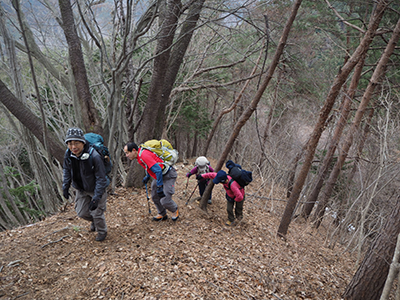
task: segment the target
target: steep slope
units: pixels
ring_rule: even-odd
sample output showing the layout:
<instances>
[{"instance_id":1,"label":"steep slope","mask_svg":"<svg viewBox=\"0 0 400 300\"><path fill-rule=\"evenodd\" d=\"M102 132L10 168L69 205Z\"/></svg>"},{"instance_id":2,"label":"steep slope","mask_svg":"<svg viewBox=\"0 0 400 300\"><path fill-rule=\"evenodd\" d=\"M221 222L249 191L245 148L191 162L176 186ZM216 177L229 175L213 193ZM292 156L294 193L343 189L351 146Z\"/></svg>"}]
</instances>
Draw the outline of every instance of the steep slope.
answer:
<instances>
[{"instance_id":1,"label":"steep slope","mask_svg":"<svg viewBox=\"0 0 400 300\"><path fill-rule=\"evenodd\" d=\"M66 210L39 223L0 233L0 299L194 299L338 299L352 276L354 263L351 257L338 246L333 250L324 247L325 236L322 229L315 231L306 223L295 221L291 225L286 243L275 236L284 202L248 196L245 203L244 220L235 227L225 227L226 211L224 193L221 186L217 185L213 192L213 204L209 205L208 214L203 213L195 202L184 205L197 184L192 176L186 189L187 180L185 175L190 167L179 164L175 199L180 208L180 218L176 223L169 219L160 223L152 221L148 209L145 189L131 189L119 188L114 195L109 196L106 217L110 233L103 243L93 241L97 233L89 232L89 223L77 218L71 203ZM284 193L271 195L269 190L263 190L261 195L283 199ZM252 195L259 185L257 179L245 191ZM151 204L152 213L156 214L155 207ZM197 190L191 199L198 196Z\"/></svg>"}]
</instances>

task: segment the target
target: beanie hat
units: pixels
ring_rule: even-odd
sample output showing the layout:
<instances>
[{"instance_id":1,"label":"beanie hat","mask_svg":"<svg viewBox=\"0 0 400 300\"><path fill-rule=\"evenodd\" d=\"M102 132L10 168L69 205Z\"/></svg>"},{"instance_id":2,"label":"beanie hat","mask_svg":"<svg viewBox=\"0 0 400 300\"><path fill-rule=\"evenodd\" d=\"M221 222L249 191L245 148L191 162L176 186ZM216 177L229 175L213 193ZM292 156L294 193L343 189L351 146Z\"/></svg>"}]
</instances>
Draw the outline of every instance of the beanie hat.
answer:
<instances>
[{"instance_id":1,"label":"beanie hat","mask_svg":"<svg viewBox=\"0 0 400 300\"><path fill-rule=\"evenodd\" d=\"M201 168L204 168L207 164L208 166L209 162L208 159L204 156L200 156L196 159L195 164L195 165Z\"/></svg>"},{"instance_id":2,"label":"beanie hat","mask_svg":"<svg viewBox=\"0 0 400 300\"><path fill-rule=\"evenodd\" d=\"M225 181L227 179L227 175L225 171L221 170L217 172L217 174L213 180L213 183L216 184L220 183L221 181Z\"/></svg>"},{"instance_id":3,"label":"beanie hat","mask_svg":"<svg viewBox=\"0 0 400 300\"><path fill-rule=\"evenodd\" d=\"M84 137L83 131L79 128L69 128L66 135L65 142L66 143L68 143L68 141L79 141L84 143L85 145L86 143L86 141Z\"/></svg>"}]
</instances>

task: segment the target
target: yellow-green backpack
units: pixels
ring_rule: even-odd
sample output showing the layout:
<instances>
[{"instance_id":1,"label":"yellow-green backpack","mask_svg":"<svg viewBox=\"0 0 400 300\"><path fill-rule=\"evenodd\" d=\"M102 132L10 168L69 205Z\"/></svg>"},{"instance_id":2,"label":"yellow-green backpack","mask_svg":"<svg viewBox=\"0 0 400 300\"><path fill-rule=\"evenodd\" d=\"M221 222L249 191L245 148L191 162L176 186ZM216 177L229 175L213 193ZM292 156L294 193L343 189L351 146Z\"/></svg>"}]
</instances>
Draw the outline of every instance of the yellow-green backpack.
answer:
<instances>
[{"instance_id":1,"label":"yellow-green backpack","mask_svg":"<svg viewBox=\"0 0 400 300\"><path fill-rule=\"evenodd\" d=\"M173 166L177 161L179 157L178 152L177 150L173 148L170 142L164 139L158 140L152 139L154 140L149 140L144 143L139 145L139 148L141 148L139 152L139 157L140 157L143 150L146 149L151 151L157 155L157 156L163 160L165 166L163 170L163 173L168 171L168 166Z\"/></svg>"}]
</instances>

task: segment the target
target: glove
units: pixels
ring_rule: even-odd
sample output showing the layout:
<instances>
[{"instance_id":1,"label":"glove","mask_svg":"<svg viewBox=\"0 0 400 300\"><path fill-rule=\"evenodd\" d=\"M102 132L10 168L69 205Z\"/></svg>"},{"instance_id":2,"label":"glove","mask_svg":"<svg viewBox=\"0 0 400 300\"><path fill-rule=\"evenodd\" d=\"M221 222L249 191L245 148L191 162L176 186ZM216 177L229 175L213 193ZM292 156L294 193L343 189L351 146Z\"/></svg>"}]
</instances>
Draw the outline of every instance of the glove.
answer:
<instances>
[{"instance_id":1,"label":"glove","mask_svg":"<svg viewBox=\"0 0 400 300\"><path fill-rule=\"evenodd\" d=\"M192 174L193 176L193 174L189 172L186 174L186 178L187 176L189 178Z\"/></svg>"},{"instance_id":2,"label":"glove","mask_svg":"<svg viewBox=\"0 0 400 300\"><path fill-rule=\"evenodd\" d=\"M98 206L99 200L92 199L90 202L89 206L89 210L91 210L91 211L96 209Z\"/></svg>"},{"instance_id":3,"label":"glove","mask_svg":"<svg viewBox=\"0 0 400 300\"><path fill-rule=\"evenodd\" d=\"M196 176L196 179L198 180L202 180L205 178L201 177L203 176L199 174L199 175Z\"/></svg>"},{"instance_id":4,"label":"glove","mask_svg":"<svg viewBox=\"0 0 400 300\"><path fill-rule=\"evenodd\" d=\"M69 189L64 189L63 191L63 195L65 199L69 199L70 195L69 191L67 190Z\"/></svg>"},{"instance_id":5,"label":"glove","mask_svg":"<svg viewBox=\"0 0 400 300\"><path fill-rule=\"evenodd\" d=\"M165 197L165 195L163 191L163 186L158 186L157 189L157 195L161 198Z\"/></svg>"},{"instance_id":6,"label":"glove","mask_svg":"<svg viewBox=\"0 0 400 300\"><path fill-rule=\"evenodd\" d=\"M147 184L150 178L150 177L151 176L147 175L143 178L142 182L145 184Z\"/></svg>"}]
</instances>

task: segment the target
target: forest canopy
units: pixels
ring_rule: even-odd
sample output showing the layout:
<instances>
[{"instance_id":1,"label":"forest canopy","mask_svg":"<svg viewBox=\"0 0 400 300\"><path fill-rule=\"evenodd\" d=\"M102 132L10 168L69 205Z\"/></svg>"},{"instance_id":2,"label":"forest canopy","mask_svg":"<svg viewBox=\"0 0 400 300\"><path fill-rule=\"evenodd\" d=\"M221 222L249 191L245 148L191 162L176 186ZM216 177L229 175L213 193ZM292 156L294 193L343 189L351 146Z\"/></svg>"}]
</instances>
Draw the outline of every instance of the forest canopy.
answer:
<instances>
[{"instance_id":1,"label":"forest canopy","mask_svg":"<svg viewBox=\"0 0 400 300\"><path fill-rule=\"evenodd\" d=\"M277 233L285 239L292 218L299 215L318 228L326 213L333 218L332 241L338 239L357 251L360 260L374 237L388 231L394 239L400 231L400 224L396 218L398 202L399 57L398 34L400 7L399 1L255 1L156 0L138 2L114 0L87 1L81 0L36 1L1 0L0 5L0 125L2 129L0 135L0 229L4 230L31 223L56 212L66 204L61 191L63 157L66 148L64 140L67 129L74 126L103 135L114 162L109 193L120 187L142 186L143 171L124 157L122 149L127 141L144 142L150 139L168 139L179 152L181 162L202 155L218 160L217 170L230 158L251 171L261 181L258 193L263 196L265 186L278 186L287 191L287 204ZM202 209L208 210L202 198Z\"/></svg>"}]
</instances>

